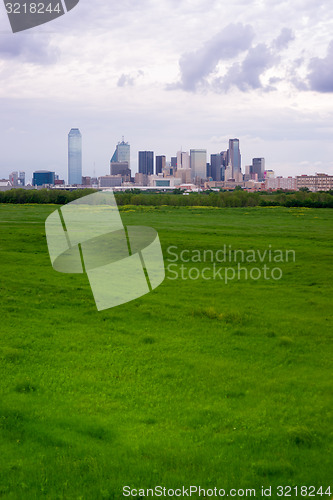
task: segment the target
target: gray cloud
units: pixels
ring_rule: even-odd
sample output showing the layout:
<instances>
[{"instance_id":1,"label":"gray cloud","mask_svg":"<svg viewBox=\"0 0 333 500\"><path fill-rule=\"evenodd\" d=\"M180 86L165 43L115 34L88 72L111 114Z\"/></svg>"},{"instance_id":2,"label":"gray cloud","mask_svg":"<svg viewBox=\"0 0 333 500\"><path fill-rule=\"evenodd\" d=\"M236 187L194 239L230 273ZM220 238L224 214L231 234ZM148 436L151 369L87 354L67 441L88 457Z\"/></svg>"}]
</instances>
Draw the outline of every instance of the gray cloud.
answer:
<instances>
[{"instance_id":1,"label":"gray cloud","mask_svg":"<svg viewBox=\"0 0 333 500\"><path fill-rule=\"evenodd\" d=\"M287 28L283 28L281 31L280 35L273 41L272 46L274 48L279 49L277 50L282 50L288 47L289 43L290 42L295 39L295 37L291 29Z\"/></svg>"},{"instance_id":2,"label":"gray cloud","mask_svg":"<svg viewBox=\"0 0 333 500\"><path fill-rule=\"evenodd\" d=\"M263 87L260 76L265 70L273 66L278 61L275 55L265 44L261 43L249 50L243 62L241 63L234 63L224 77L215 80L215 86L217 90L221 90L228 91L233 85L242 91L247 91L253 89L262 89ZM264 89L267 90L272 90L271 86Z\"/></svg>"},{"instance_id":3,"label":"gray cloud","mask_svg":"<svg viewBox=\"0 0 333 500\"><path fill-rule=\"evenodd\" d=\"M249 48L254 36L253 28L249 25L239 24L230 24L208 41L198 50L188 53L183 54L180 59L181 81L173 85L168 87L169 89L176 88L181 88L188 91L195 91L198 85L203 82L205 78L214 71L219 61L229 59L235 57L241 52Z\"/></svg>"},{"instance_id":4,"label":"gray cloud","mask_svg":"<svg viewBox=\"0 0 333 500\"><path fill-rule=\"evenodd\" d=\"M272 41L270 45L261 43L253 47L251 46L254 35L253 27L239 23L229 25L209 41L199 50L184 54L180 59L181 81L168 87L168 89L182 88L187 91L196 91L201 83L208 85L206 78L216 71L218 63L222 60L232 59L243 51L247 51L245 58L242 62L234 62L225 75L214 79L210 88L218 92L227 91L234 86L244 92L254 89L262 89L267 91L276 89L271 85L282 80L271 78L269 85L264 86L261 81L261 76L267 69L271 68L280 62L279 52L287 48L290 42L295 38L291 29L284 27L277 38Z\"/></svg>"},{"instance_id":5,"label":"gray cloud","mask_svg":"<svg viewBox=\"0 0 333 500\"><path fill-rule=\"evenodd\" d=\"M325 58L320 58L316 57L311 59L309 66L310 71L308 75L309 84L311 89L318 92L325 93L333 92L333 41L331 41L328 48L327 54Z\"/></svg>"},{"instance_id":6,"label":"gray cloud","mask_svg":"<svg viewBox=\"0 0 333 500\"><path fill-rule=\"evenodd\" d=\"M136 75L127 74L123 73L119 78L117 82L117 87L133 86L138 78L144 75L144 73L142 70L138 70L138 71L136 74Z\"/></svg>"},{"instance_id":7,"label":"gray cloud","mask_svg":"<svg viewBox=\"0 0 333 500\"><path fill-rule=\"evenodd\" d=\"M0 59L18 60L21 62L30 62L43 65L47 64L51 64L57 61L58 55L58 50L50 46L48 35L38 35L23 33L16 33L18 34L2 35L0 39Z\"/></svg>"},{"instance_id":8,"label":"gray cloud","mask_svg":"<svg viewBox=\"0 0 333 500\"><path fill-rule=\"evenodd\" d=\"M134 78L127 74L125 74L123 73L118 80L117 85L119 87L129 86L133 86L134 84Z\"/></svg>"}]
</instances>

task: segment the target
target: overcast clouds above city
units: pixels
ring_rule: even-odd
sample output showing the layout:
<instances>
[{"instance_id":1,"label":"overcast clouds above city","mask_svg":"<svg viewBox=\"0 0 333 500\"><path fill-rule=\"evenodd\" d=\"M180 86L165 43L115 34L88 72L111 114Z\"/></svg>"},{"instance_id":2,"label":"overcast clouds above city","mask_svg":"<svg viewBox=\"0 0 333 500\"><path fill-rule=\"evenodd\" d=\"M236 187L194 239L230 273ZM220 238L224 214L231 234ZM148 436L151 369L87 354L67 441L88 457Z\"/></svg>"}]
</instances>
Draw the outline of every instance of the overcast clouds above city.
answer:
<instances>
[{"instance_id":1,"label":"overcast clouds above city","mask_svg":"<svg viewBox=\"0 0 333 500\"><path fill-rule=\"evenodd\" d=\"M24 32L12 34L4 6L0 4L0 60L1 138L0 177L7 177L12 170L26 170L28 180L35 169L53 169L63 178L67 178L67 135L72 126L81 128L83 144L83 175L100 175L108 173L110 160L116 144L123 136L131 143L132 171L136 170L138 149L151 150L170 159L179 149L206 148L209 155L227 149L228 138L239 137L243 169L255 157L266 157L266 168L275 170L276 175L312 174L318 172L333 174L333 20L331 0L296 0L292 2L273 0L204 1L200 0L152 0L112 2L105 0L82 0L72 11L52 22Z\"/></svg>"}]
</instances>

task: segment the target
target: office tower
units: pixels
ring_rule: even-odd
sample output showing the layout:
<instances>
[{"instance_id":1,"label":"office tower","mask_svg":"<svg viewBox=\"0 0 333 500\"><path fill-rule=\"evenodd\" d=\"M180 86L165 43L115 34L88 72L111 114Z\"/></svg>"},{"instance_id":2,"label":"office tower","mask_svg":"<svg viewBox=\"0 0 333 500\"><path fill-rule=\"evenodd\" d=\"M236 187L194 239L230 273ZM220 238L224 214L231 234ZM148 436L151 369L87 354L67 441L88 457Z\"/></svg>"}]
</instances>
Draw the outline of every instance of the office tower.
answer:
<instances>
[{"instance_id":1,"label":"office tower","mask_svg":"<svg viewBox=\"0 0 333 500\"><path fill-rule=\"evenodd\" d=\"M246 165L245 168L244 181L246 182L252 179L252 165Z\"/></svg>"},{"instance_id":2,"label":"office tower","mask_svg":"<svg viewBox=\"0 0 333 500\"><path fill-rule=\"evenodd\" d=\"M225 181L234 180L233 173L233 168L231 162L231 160L229 160L229 162L225 169L224 175L224 179Z\"/></svg>"},{"instance_id":3,"label":"office tower","mask_svg":"<svg viewBox=\"0 0 333 500\"><path fill-rule=\"evenodd\" d=\"M177 163L177 169L189 169L190 167L190 157L188 152L177 151L177 160L176 165Z\"/></svg>"},{"instance_id":4,"label":"office tower","mask_svg":"<svg viewBox=\"0 0 333 500\"><path fill-rule=\"evenodd\" d=\"M18 173L19 172L16 171L12 172L9 176L9 181L10 181L12 186L15 187L19 186L18 185Z\"/></svg>"},{"instance_id":5,"label":"office tower","mask_svg":"<svg viewBox=\"0 0 333 500\"><path fill-rule=\"evenodd\" d=\"M174 173L175 177L179 178L182 185L183 184L187 184L191 183L190 157L188 152L178 151L177 154L177 168L175 172Z\"/></svg>"},{"instance_id":6,"label":"office tower","mask_svg":"<svg viewBox=\"0 0 333 500\"><path fill-rule=\"evenodd\" d=\"M17 172L16 170L9 175L9 179L13 187L14 186L16 187L21 186L25 186L25 172L21 171Z\"/></svg>"},{"instance_id":7,"label":"office tower","mask_svg":"<svg viewBox=\"0 0 333 500\"><path fill-rule=\"evenodd\" d=\"M202 179L206 179L206 171L207 155L207 151L204 149L190 149L190 157L191 177L193 181L197 178Z\"/></svg>"},{"instance_id":8,"label":"office tower","mask_svg":"<svg viewBox=\"0 0 333 500\"><path fill-rule=\"evenodd\" d=\"M263 181L265 177L264 175L265 169L265 159L263 158L253 158L252 163L252 172L253 174L257 174L258 177L258 181Z\"/></svg>"},{"instance_id":9,"label":"office tower","mask_svg":"<svg viewBox=\"0 0 333 500\"><path fill-rule=\"evenodd\" d=\"M156 175L163 172L164 167L165 169L166 163L166 158L163 154L162 156L156 156Z\"/></svg>"},{"instance_id":10,"label":"office tower","mask_svg":"<svg viewBox=\"0 0 333 500\"><path fill-rule=\"evenodd\" d=\"M221 181L224 181L225 179L225 173L227 165L227 155L228 157L227 151L221 151L220 154L222 159L221 174Z\"/></svg>"},{"instance_id":11,"label":"office tower","mask_svg":"<svg viewBox=\"0 0 333 500\"><path fill-rule=\"evenodd\" d=\"M209 163L207 163L206 166L206 177L208 178L212 178L211 168L211 164Z\"/></svg>"},{"instance_id":12,"label":"office tower","mask_svg":"<svg viewBox=\"0 0 333 500\"><path fill-rule=\"evenodd\" d=\"M221 181L222 179L222 167L224 166L224 162L222 153L218 154L211 154L211 175L214 181Z\"/></svg>"},{"instance_id":13,"label":"office tower","mask_svg":"<svg viewBox=\"0 0 333 500\"><path fill-rule=\"evenodd\" d=\"M23 171L19 171L18 180L18 184L21 186L25 186L25 172Z\"/></svg>"},{"instance_id":14,"label":"office tower","mask_svg":"<svg viewBox=\"0 0 333 500\"><path fill-rule=\"evenodd\" d=\"M127 162L128 164L128 168L130 168L130 145L129 143L124 141L124 137L122 137L122 141L117 144L116 148L112 157L110 163L121 162Z\"/></svg>"},{"instance_id":15,"label":"office tower","mask_svg":"<svg viewBox=\"0 0 333 500\"><path fill-rule=\"evenodd\" d=\"M177 157L171 157L171 166L173 169L174 172L177 168Z\"/></svg>"},{"instance_id":16,"label":"office tower","mask_svg":"<svg viewBox=\"0 0 333 500\"><path fill-rule=\"evenodd\" d=\"M81 185L82 181L82 136L78 128L72 128L68 135L68 185Z\"/></svg>"},{"instance_id":17,"label":"office tower","mask_svg":"<svg viewBox=\"0 0 333 500\"><path fill-rule=\"evenodd\" d=\"M232 176L235 180L239 180L239 178L241 174L241 157L239 145L239 139L230 139L229 142L229 146L227 158L227 166L231 165L232 169Z\"/></svg>"},{"instance_id":18,"label":"office tower","mask_svg":"<svg viewBox=\"0 0 333 500\"><path fill-rule=\"evenodd\" d=\"M41 170L33 172L33 176L32 183L35 186L50 185L54 185L55 181L55 173L50 171L44 170Z\"/></svg>"},{"instance_id":19,"label":"office tower","mask_svg":"<svg viewBox=\"0 0 333 500\"><path fill-rule=\"evenodd\" d=\"M139 151L139 173L141 173L147 175L153 175L154 159L154 152L152 151Z\"/></svg>"}]
</instances>

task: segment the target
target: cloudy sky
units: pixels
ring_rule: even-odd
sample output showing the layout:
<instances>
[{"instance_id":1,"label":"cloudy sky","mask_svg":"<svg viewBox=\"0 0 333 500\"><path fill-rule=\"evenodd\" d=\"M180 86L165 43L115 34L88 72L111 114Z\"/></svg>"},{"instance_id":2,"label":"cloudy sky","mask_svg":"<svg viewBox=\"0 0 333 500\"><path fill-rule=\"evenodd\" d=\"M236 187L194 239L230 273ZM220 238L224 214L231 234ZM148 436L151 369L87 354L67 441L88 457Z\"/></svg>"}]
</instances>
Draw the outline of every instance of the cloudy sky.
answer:
<instances>
[{"instance_id":1,"label":"cloudy sky","mask_svg":"<svg viewBox=\"0 0 333 500\"><path fill-rule=\"evenodd\" d=\"M7 177L12 170L25 170L29 180L34 169L54 169L61 177L67 179L67 134L71 127L79 127L83 137L83 175L108 174L110 158L118 141L124 135L131 145L131 168L136 171L138 150L151 150L170 159L179 149L206 148L209 155L227 149L228 138L239 137L243 169L255 157L266 157L266 166L281 175L322 172L333 174L333 8L331 0L208 0L124 0L118 2L107 0L80 0L79 4L67 14L45 25L12 35L4 6L0 4L0 138L0 177Z\"/></svg>"}]
</instances>

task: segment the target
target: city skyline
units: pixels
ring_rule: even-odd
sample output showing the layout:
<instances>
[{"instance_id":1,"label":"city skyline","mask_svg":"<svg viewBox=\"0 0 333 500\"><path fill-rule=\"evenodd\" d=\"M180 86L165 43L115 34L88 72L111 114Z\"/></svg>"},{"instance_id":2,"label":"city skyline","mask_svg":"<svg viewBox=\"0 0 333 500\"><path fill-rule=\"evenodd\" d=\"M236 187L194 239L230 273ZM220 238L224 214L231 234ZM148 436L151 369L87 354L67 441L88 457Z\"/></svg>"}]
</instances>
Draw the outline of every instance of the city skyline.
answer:
<instances>
[{"instance_id":1,"label":"city skyline","mask_svg":"<svg viewBox=\"0 0 333 500\"><path fill-rule=\"evenodd\" d=\"M153 3L144 0L140 5L130 0L123 6L97 0L93 5L82 1L67 15L25 33L12 34L5 9L0 9L1 113L0 135L1 139L0 176L15 170L25 170L30 178L33 171L45 169L59 172L60 177L66 177L67 163L63 132L74 125L80 127L85 139L83 176L95 169L96 175L103 175L115 142L123 133L132 146L131 167L136 170L137 158L133 152L140 150L154 150L155 154L170 157L179 149L206 148L208 156L219 151L222 144L231 137L238 137L242 143L243 165L249 164L252 158L259 155L266 158L267 165L281 175L320 172L333 173L332 113L333 109L333 21L328 0L297 0L291 4L269 0L237 0L231 5L225 2L212 2L208 9L205 1L177 2L170 0Z\"/></svg>"},{"instance_id":2,"label":"city skyline","mask_svg":"<svg viewBox=\"0 0 333 500\"><path fill-rule=\"evenodd\" d=\"M130 167L130 143L124 141L124 137L117 143L109 165L108 170L97 176L91 171L86 175L82 175L82 135L79 128L72 128L68 134L68 170L67 183L65 177L62 180L57 172L48 170L35 170L32 174L32 185L54 184L70 186L89 186L91 179L104 179L105 187L110 187L108 176L121 176L121 183L138 182L134 178L137 173L153 177L159 175L180 178L180 184L190 183L200 185L200 181L222 181L245 182L250 181L263 182L269 178L296 179L297 175L282 176L271 169L266 169L266 162L264 157L253 157L251 163L242 167L240 142L238 138L228 139L229 148L213 154L208 157L206 149L191 149L187 151L180 150L168 160L166 155L158 155L151 151L138 151L138 171L132 171ZM25 186L26 171L14 171L9 173L7 181L14 187ZM40 181L53 173L53 182ZM284 188L289 189L295 189L289 186L297 186L288 180ZM326 173L314 172L309 176L323 175L330 176ZM6 182L5 178L0 178L2 185ZM305 177L309 174L301 173L300 175ZM114 186L121 186L118 182ZM31 181L27 180L27 186Z\"/></svg>"}]
</instances>

